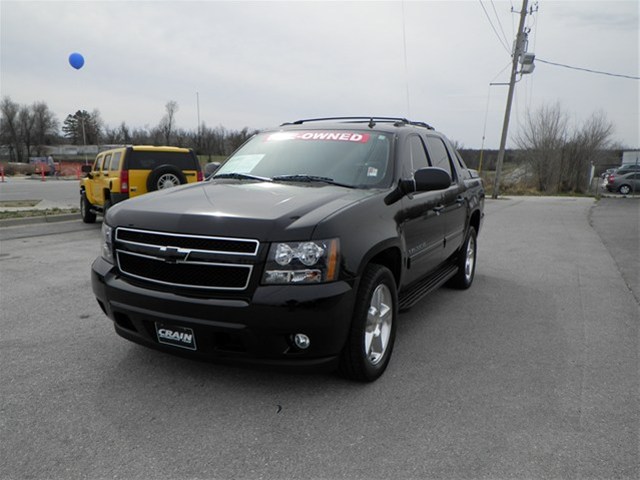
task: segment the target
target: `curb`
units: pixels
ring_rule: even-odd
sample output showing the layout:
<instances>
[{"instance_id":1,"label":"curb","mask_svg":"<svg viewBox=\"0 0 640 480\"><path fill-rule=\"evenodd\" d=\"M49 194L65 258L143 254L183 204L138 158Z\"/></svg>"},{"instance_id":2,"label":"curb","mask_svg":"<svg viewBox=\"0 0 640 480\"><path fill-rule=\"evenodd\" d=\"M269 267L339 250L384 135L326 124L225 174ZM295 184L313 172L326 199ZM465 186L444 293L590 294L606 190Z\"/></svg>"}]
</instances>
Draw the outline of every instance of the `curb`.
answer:
<instances>
[{"instance_id":1,"label":"curb","mask_svg":"<svg viewBox=\"0 0 640 480\"><path fill-rule=\"evenodd\" d=\"M0 227L18 226L42 223L52 223L76 220L80 220L80 214L77 213L70 214L48 215L28 217L8 219L0 220Z\"/></svg>"}]
</instances>

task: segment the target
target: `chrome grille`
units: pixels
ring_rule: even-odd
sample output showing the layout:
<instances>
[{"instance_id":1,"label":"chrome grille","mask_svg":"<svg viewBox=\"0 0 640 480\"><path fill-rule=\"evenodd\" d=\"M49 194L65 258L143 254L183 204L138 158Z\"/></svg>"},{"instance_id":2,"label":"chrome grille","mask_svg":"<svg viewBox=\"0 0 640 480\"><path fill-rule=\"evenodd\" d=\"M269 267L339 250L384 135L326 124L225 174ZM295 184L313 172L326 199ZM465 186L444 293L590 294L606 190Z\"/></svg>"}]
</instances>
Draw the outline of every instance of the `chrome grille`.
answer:
<instances>
[{"instance_id":1,"label":"chrome grille","mask_svg":"<svg viewBox=\"0 0 640 480\"><path fill-rule=\"evenodd\" d=\"M255 240L195 235L187 235L141 230L121 227L116 229L115 246L118 268L122 274L138 279L164 285L200 289L225 290L246 290L250 280L253 266L248 257L256 257L259 247L259 242Z\"/></svg>"},{"instance_id":2,"label":"chrome grille","mask_svg":"<svg viewBox=\"0 0 640 480\"><path fill-rule=\"evenodd\" d=\"M146 231L126 228L118 228L117 231L116 241L152 246L162 246L183 248L208 252L235 255L256 255L259 245L257 240L238 239L219 237L213 237L194 235L184 235L161 232Z\"/></svg>"}]
</instances>

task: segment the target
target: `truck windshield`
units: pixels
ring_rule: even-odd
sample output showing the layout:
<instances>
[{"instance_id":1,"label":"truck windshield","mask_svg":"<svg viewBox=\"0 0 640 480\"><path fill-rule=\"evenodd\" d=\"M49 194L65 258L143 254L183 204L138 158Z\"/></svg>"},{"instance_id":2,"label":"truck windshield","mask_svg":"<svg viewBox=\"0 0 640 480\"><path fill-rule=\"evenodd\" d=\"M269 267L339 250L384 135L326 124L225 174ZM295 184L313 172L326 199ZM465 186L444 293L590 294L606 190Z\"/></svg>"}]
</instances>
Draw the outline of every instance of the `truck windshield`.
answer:
<instances>
[{"instance_id":1,"label":"truck windshield","mask_svg":"<svg viewBox=\"0 0 640 480\"><path fill-rule=\"evenodd\" d=\"M291 131L269 132L255 136L223 164L213 178L217 177L253 180L257 177L279 181L312 181L314 177L331 181L326 183L338 184L358 188L381 188L390 186L393 177L391 158L392 135L369 131L325 130L295 130Z\"/></svg>"}]
</instances>

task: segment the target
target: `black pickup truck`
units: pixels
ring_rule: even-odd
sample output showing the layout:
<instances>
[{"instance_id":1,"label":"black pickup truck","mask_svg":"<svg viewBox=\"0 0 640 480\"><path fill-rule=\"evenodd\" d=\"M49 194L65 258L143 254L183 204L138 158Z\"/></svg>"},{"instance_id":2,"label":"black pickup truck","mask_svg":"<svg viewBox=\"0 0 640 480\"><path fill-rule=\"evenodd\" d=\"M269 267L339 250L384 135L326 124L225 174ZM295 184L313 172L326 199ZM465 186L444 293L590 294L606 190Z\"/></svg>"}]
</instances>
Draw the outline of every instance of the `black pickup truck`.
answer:
<instances>
[{"instance_id":1,"label":"black pickup truck","mask_svg":"<svg viewBox=\"0 0 640 480\"><path fill-rule=\"evenodd\" d=\"M386 370L392 351L399 311L410 308L426 294L446 283L461 290L470 287L475 274L477 237L483 219L484 186L476 171L468 169L448 140L425 123L386 117L342 117L296 121L253 136L204 182L163 190L122 202L111 208L104 219L102 254L92 265L92 287L101 308L113 321L118 335L143 345L202 358L277 365L332 368L355 380L373 381Z\"/></svg>"}]
</instances>

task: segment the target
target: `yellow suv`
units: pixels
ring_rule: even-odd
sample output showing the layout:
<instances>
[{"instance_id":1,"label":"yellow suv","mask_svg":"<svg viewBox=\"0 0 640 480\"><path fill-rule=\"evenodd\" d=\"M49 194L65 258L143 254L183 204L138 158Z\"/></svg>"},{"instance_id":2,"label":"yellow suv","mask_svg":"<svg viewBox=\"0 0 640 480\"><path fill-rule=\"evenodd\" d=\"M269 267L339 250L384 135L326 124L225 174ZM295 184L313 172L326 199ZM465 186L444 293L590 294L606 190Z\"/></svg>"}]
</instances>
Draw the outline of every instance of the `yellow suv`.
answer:
<instances>
[{"instance_id":1,"label":"yellow suv","mask_svg":"<svg viewBox=\"0 0 640 480\"><path fill-rule=\"evenodd\" d=\"M96 214L104 215L109 208L116 203L148 192L203 180L202 171L198 160L192 149L175 147L137 146L127 146L104 151L98 154L93 165L82 166L82 170L86 175L80 182L80 206L82 219L86 223L93 223L96 219Z\"/></svg>"}]
</instances>

